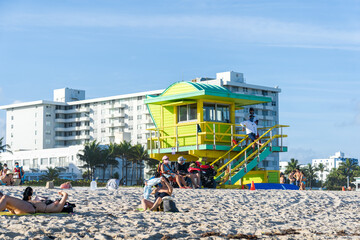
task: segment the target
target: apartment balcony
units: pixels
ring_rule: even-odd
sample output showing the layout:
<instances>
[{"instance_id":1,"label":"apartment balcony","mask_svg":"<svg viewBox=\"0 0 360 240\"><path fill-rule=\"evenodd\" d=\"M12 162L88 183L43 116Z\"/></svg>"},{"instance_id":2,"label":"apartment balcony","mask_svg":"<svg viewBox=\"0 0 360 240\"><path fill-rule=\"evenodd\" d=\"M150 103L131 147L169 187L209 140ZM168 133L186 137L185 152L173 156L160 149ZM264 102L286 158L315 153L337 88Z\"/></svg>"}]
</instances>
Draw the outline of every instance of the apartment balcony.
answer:
<instances>
[{"instance_id":1,"label":"apartment balcony","mask_svg":"<svg viewBox=\"0 0 360 240\"><path fill-rule=\"evenodd\" d=\"M86 121L90 121L90 117L81 117L79 118L68 118L70 119L57 118L56 117L55 122L64 123L77 122Z\"/></svg>"},{"instance_id":2,"label":"apartment balcony","mask_svg":"<svg viewBox=\"0 0 360 240\"><path fill-rule=\"evenodd\" d=\"M117 127L124 127L127 125L125 123L121 122L112 122L114 123L109 123L104 126L110 128Z\"/></svg>"},{"instance_id":3,"label":"apartment balcony","mask_svg":"<svg viewBox=\"0 0 360 240\"><path fill-rule=\"evenodd\" d=\"M109 109L114 109L125 108L126 106L126 104L120 103L114 103L116 104L106 105L106 107L104 108Z\"/></svg>"},{"instance_id":4,"label":"apartment balcony","mask_svg":"<svg viewBox=\"0 0 360 240\"><path fill-rule=\"evenodd\" d=\"M68 131L66 132L73 131L89 130L90 130L90 126L79 126L75 127L66 127L68 128L61 127L57 127L56 126L55 131L63 132Z\"/></svg>"},{"instance_id":5,"label":"apartment balcony","mask_svg":"<svg viewBox=\"0 0 360 240\"><path fill-rule=\"evenodd\" d=\"M55 136L55 140L65 141L72 140L81 140L90 139L90 136L88 135L81 135L79 136Z\"/></svg>"},{"instance_id":6,"label":"apartment balcony","mask_svg":"<svg viewBox=\"0 0 360 240\"><path fill-rule=\"evenodd\" d=\"M125 118L126 114L125 113L121 113L118 112L114 113L113 113L105 115L106 118Z\"/></svg>"},{"instance_id":7,"label":"apartment balcony","mask_svg":"<svg viewBox=\"0 0 360 240\"><path fill-rule=\"evenodd\" d=\"M90 112L90 107L83 107L85 108L75 109L64 110L62 109L57 109L56 108L55 113L66 114L77 113L86 112Z\"/></svg>"}]
</instances>

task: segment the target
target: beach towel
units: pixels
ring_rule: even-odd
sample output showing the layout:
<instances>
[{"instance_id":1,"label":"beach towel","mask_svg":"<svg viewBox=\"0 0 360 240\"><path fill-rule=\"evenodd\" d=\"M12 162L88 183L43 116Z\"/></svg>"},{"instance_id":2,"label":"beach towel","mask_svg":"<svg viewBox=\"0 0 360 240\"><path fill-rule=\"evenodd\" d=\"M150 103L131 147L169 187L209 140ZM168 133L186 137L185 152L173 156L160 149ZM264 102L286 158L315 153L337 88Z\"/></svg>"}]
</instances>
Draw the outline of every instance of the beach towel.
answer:
<instances>
[{"instance_id":1,"label":"beach towel","mask_svg":"<svg viewBox=\"0 0 360 240\"><path fill-rule=\"evenodd\" d=\"M32 214L28 213L22 214L14 214L8 211L2 211L4 212L0 212L0 216L17 216L32 215L47 215L62 214L70 214L66 212L54 213L36 213Z\"/></svg>"}]
</instances>

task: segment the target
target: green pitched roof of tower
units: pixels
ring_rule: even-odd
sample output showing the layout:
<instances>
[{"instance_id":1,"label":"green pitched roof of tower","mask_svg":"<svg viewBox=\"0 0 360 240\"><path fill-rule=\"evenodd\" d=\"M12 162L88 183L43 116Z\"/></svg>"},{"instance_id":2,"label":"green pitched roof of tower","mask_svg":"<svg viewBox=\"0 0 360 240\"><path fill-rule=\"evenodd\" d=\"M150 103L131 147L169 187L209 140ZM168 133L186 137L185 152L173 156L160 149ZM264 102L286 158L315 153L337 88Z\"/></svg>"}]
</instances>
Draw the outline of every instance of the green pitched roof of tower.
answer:
<instances>
[{"instance_id":1,"label":"green pitched roof of tower","mask_svg":"<svg viewBox=\"0 0 360 240\"><path fill-rule=\"evenodd\" d=\"M147 105L155 126L159 125L154 121L159 119L160 111L160 106L163 105L181 101L185 104L190 101L195 101L198 99L204 99L208 100L221 101L234 102L238 106L254 105L267 102L271 102L271 98L258 96L249 95L233 93L224 87L220 86L202 83L188 82L176 82L168 87L165 91L158 96L148 95L145 101Z\"/></svg>"}]
</instances>

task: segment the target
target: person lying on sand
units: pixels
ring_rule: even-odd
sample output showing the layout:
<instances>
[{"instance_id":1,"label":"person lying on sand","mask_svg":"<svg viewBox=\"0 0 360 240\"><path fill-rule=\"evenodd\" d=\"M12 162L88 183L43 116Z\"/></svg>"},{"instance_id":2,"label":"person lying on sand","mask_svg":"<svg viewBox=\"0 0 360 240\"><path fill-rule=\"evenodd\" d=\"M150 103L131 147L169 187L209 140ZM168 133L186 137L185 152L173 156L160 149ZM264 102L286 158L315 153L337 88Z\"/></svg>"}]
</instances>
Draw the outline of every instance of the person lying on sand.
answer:
<instances>
[{"instance_id":1,"label":"person lying on sand","mask_svg":"<svg viewBox=\"0 0 360 240\"><path fill-rule=\"evenodd\" d=\"M142 208L145 210L149 209L152 211L156 210L160 205L162 201L162 198L166 196L171 196L173 189L171 185L166 178L162 177L161 178L161 183L159 183L157 187L152 193L153 194L155 194L155 201L154 203L148 200L144 199L141 200Z\"/></svg>"},{"instance_id":2,"label":"person lying on sand","mask_svg":"<svg viewBox=\"0 0 360 240\"><path fill-rule=\"evenodd\" d=\"M24 193L24 200L5 195L0 191L0 211L5 211L3 210L8 209L11 213L16 214L22 214L31 213L29 214L38 213L58 213L62 211L66 201L68 197L68 194L62 191L58 192L62 197L61 201L56 201L46 205L46 202L40 201L32 201L31 199L33 191L29 186Z\"/></svg>"}]
</instances>

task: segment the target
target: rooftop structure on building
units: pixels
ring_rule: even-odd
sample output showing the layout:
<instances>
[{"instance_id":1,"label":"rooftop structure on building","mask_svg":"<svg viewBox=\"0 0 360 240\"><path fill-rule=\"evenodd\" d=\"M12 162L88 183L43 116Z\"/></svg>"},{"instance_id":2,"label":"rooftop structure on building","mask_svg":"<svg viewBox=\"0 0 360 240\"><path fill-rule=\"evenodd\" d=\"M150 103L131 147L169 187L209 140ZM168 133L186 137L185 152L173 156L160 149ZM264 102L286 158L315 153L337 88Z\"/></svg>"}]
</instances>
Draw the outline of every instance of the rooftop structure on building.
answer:
<instances>
[{"instance_id":1,"label":"rooftop structure on building","mask_svg":"<svg viewBox=\"0 0 360 240\"><path fill-rule=\"evenodd\" d=\"M12 151L31 151L44 149L61 148L80 145L96 140L102 144L107 144L114 142L130 141L134 144L139 143L145 146L149 135L148 129L154 127L150 114L144 102L146 95L159 95L163 90L158 90L99 98L85 99L85 91L71 88L54 89L53 101L45 100L12 104L0 107L0 109L6 110L6 143L10 145ZM242 73L230 71L217 73L215 78L202 77L191 80L193 82L198 82L222 86L234 93L269 97L272 101L252 106L259 119L259 127L268 127L279 123L279 88L255 85L246 83ZM279 168L279 160L278 153L274 153L258 166L270 170ZM248 115L250 105L235 112L235 122L240 124ZM23 161L22 164L28 164L28 161ZM15 160L28 160L23 158Z\"/></svg>"},{"instance_id":2,"label":"rooftop structure on building","mask_svg":"<svg viewBox=\"0 0 360 240\"><path fill-rule=\"evenodd\" d=\"M336 152L333 156L328 157L330 158L318 159L312 159L312 166L315 167L319 167L319 164L323 164L325 169L324 170L323 172L318 171L317 173L319 180L323 181L323 183L326 179L328 175L333 168L337 168L339 167L341 163L346 161L346 159L349 159L353 161L358 162L358 159L353 158L345 157L345 154L343 152L339 151L340 152Z\"/></svg>"}]
</instances>

